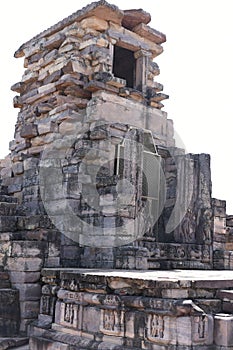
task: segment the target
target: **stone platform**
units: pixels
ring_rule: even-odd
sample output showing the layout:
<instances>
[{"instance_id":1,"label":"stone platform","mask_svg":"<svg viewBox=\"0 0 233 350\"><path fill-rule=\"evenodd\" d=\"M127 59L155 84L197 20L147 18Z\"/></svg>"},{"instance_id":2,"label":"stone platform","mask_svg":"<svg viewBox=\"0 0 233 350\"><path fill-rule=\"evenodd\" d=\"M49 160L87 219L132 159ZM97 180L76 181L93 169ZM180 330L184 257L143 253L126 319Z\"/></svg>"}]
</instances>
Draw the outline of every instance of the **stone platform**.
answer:
<instances>
[{"instance_id":1,"label":"stone platform","mask_svg":"<svg viewBox=\"0 0 233 350\"><path fill-rule=\"evenodd\" d=\"M206 350L233 350L233 271L211 271L218 269L233 270L233 216L226 215L226 202L212 197L210 156L206 154L188 154L177 146L173 123L164 111L162 101L169 97L163 93L163 85L156 80L160 70L154 59L162 53L166 35L148 26L151 16L141 9L122 10L104 0L100 0L85 7L29 40L15 52L15 57L24 57L24 73L21 80L11 87L17 93L12 102L19 112L9 155L0 162L0 336L7 337L30 334L30 350L83 350L87 349ZM0 350L9 345L10 340L4 339Z\"/></svg>"},{"instance_id":2,"label":"stone platform","mask_svg":"<svg viewBox=\"0 0 233 350\"><path fill-rule=\"evenodd\" d=\"M215 349L220 350L233 348L233 314L231 315L233 296L233 271L176 270L172 271L135 271L80 269L43 269L42 274L43 281L40 316L31 331L30 348L35 349L94 349L134 349L163 350L184 349Z\"/></svg>"}]
</instances>

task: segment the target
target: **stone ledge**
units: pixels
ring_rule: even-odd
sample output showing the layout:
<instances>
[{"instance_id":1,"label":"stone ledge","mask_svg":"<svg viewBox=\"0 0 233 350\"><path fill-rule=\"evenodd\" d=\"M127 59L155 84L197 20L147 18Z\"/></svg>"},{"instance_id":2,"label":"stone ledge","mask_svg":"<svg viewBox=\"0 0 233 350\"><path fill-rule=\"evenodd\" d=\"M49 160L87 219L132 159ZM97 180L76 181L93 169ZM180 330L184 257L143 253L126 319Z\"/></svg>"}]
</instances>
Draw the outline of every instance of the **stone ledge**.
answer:
<instances>
[{"instance_id":1,"label":"stone ledge","mask_svg":"<svg viewBox=\"0 0 233 350\"><path fill-rule=\"evenodd\" d=\"M27 338L0 338L0 350L5 350L15 348L15 350L19 349L20 350L26 350L27 348L23 346L27 344L28 344L29 339Z\"/></svg>"},{"instance_id":2,"label":"stone ledge","mask_svg":"<svg viewBox=\"0 0 233 350\"><path fill-rule=\"evenodd\" d=\"M76 268L45 268L42 272L42 276L45 276L51 272L56 273L64 272L75 273L83 275L95 275L109 277L118 277L134 279L148 280L152 280L162 282L168 281L172 283L175 283L179 281L193 281L191 282L212 281L214 282L219 281L232 281L233 285L233 271L229 270L178 270L174 270L166 271L168 270L151 271L145 270L141 271L135 270L123 270L104 269L104 270L79 268L75 269Z\"/></svg>"},{"instance_id":3,"label":"stone ledge","mask_svg":"<svg viewBox=\"0 0 233 350\"><path fill-rule=\"evenodd\" d=\"M113 290L125 290L132 289L136 291L144 290L144 296L149 295L155 297L161 297L162 293L168 289L171 290L172 299L177 297L176 290L183 290L185 297L191 298L190 290L195 289L197 290L196 298L201 297L202 299L202 290L211 289L214 293L219 289L233 289L233 271L193 270L186 271L182 270L164 271L160 270L152 271L144 270L140 271L134 270L114 270L106 269L101 271L94 269L50 268L46 268L42 270L42 278L44 283L51 283L51 281L68 280L71 278L74 280L78 280L88 285L95 284L99 289L102 285L105 288L109 287ZM198 295L200 290L200 296Z\"/></svg>"}]
</instances>

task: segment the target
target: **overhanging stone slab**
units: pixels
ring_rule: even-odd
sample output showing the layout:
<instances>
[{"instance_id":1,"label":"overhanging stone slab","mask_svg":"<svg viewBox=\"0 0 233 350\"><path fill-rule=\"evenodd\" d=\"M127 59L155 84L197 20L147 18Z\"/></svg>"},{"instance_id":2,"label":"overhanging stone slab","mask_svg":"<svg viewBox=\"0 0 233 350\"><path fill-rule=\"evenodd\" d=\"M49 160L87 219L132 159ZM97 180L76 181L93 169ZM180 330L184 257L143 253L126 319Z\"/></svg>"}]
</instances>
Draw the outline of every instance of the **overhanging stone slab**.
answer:
<instances>
[{"instance_id":1,"label":"overhanging stone slab","mask_svg":"<svg viewBox=\"0 0 233 350\"><path fill-rule=\"evenodd\" d=\"M200 288L204 287L215 290L220 288L221 285L230 288L233 286L233 271L195 270L188 270L152 271L122 270L110 270L102 269L104 270L92 269L77 269L67 268L51 269L42 269L42 275L45 282L47 278L62 276L65 280L65 276L72 275L82 279L89 279L89 281L98 281L101 283L108 283L113 289L117 289L117 286L127 286L129 284L137 286L141 285L144 289L147 286L155 286L165 289L170 288L177 289L181 288L188 289L193 287Z\"/></svg>"},{"instance_id":2,"label":"overhanging stone slab","mask_svg":"<svg viewBox=\"0 0 233 350\"><path fill-rule=\"evenodd\" d=\"M166 40L166 36L162 33L148 26L143 23L139 23L136 27L133 28L133 32L134 32L147 39L157 44L160 44L165 42Z\"/></svg>"},{"instance_id":3,"label":"overhanging stone slab","mask_svg":"<svg viewBox=\"0 0 233 350\"><path fill-rule=\"evenodd\" d=\"M126 28L132 30L133 28L141 23L147 24L151 21L151 17L149 13L146 12L141 9L135 9L131 10L125 10L124 13L124 17L122 21L122 25Z\"/></svg>"}]
</instances>

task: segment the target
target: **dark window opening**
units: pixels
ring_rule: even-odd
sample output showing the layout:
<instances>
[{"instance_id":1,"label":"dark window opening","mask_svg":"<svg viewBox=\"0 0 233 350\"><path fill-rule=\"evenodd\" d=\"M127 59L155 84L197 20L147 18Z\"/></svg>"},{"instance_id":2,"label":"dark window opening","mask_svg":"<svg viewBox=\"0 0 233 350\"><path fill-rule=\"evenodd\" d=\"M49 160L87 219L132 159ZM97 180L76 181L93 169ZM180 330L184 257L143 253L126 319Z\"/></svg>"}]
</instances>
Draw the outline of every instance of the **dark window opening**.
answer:
<instances>
[{"instance_id":1,"label":"dark window opening","mask_svg":"<svg viewBox=\"0 0 233 350\"><path fill-rule=\"evenodd\" d=\"M114 175L119 175L120 178L123 178L124 172L125 161L124 156L124 146L120 145L117 145L115 149L115 153L114 170Z\"/></svg>"},{"instance_id":2,"label":"dark window opening","mask_svg":"<svg viewBox=\"0 0 233 350\"><path fill-rule=\"evenodd\" d=\"M113 72L114 76L120 78L125 79L127 83L127 87L134 88L135 82L135 77L136 61L134 57L134 52L118 46L114 46Z\"/></svg>"},{"instance_id":3,"label":"dark window opening","mask_svg":"<svg viewBox=\"0 0 233 350\"><path fill-rule=\"evenodd\" d=\"M142 177L142 199L146 200L148 196L148 183L146 175L144 171L143 170Z\"/></svg>"},{"instance_id":4,"label":"dark window opening","mask_svg":"<svg viewBox=\"0 0 233 350\"><path fill-rule=\"evenodd\" d=\"M142 188L142 197L148 197L154 200L158 200L159 196L159 185L160 179L159 160L158 156L154 153L153 153L145 151L143 153L143 167Z\"/></svg>"}]
</instances>

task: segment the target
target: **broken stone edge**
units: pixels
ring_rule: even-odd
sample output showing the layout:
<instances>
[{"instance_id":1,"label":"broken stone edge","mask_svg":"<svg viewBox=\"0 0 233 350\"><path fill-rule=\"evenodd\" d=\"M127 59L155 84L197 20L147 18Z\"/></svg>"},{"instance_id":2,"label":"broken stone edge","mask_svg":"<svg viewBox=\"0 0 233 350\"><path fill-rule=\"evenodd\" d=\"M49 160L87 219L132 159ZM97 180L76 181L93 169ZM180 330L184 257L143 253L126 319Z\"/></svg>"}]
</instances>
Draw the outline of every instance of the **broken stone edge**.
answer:
<instances>
[{"instance_id":1,"label":"broken stone edge","mask_svg":"<svg viewBox=\"0 0 233 350\"><path fill-rule=\"evenodd\" d=\"M108 2L104 0L99 0L101 1L94 2L82 8L82 9L75 12L69 16L64 19L60 21L56 24L43 31L22 45L20 47L15 53L14 56L16 58L23 57L24 55L24 50L30 43L34 41L53 34L56 32L61 30L67 26L72 24L76 21L79 21L85 18L90 16L91 11L92 11L101 6L109 9L115 12L115 17L119 20L115 20L115 23L120 24L124 16L124 11L120 10L116 5L109 4Z\"/></svg>"}]
</instances>

